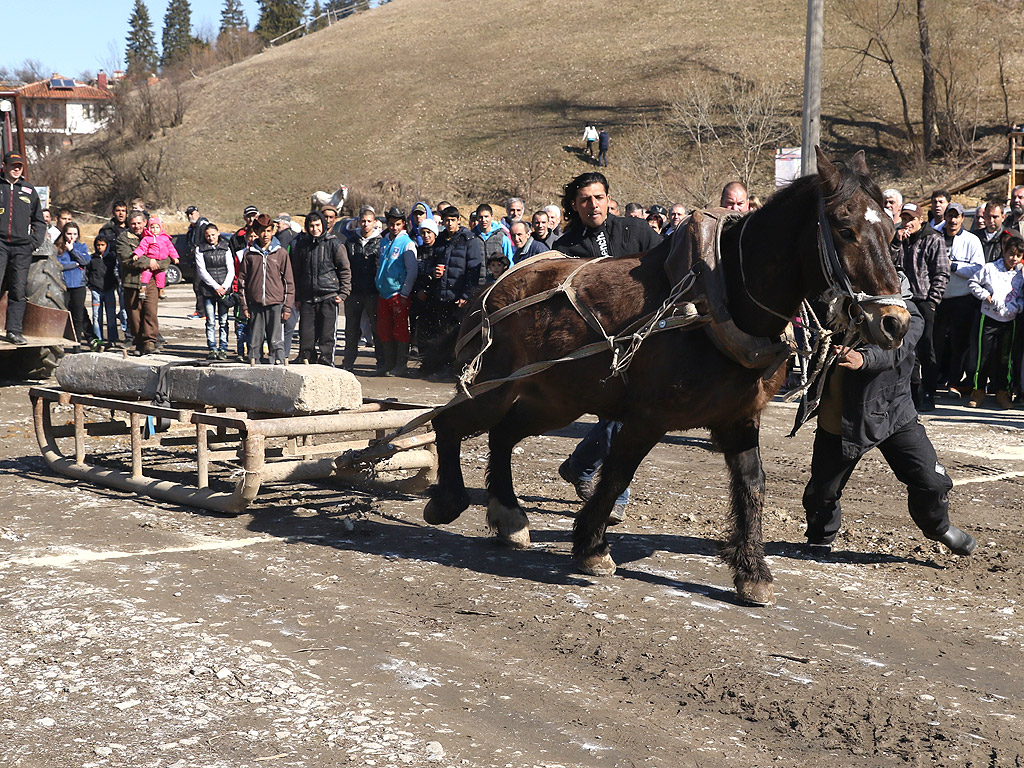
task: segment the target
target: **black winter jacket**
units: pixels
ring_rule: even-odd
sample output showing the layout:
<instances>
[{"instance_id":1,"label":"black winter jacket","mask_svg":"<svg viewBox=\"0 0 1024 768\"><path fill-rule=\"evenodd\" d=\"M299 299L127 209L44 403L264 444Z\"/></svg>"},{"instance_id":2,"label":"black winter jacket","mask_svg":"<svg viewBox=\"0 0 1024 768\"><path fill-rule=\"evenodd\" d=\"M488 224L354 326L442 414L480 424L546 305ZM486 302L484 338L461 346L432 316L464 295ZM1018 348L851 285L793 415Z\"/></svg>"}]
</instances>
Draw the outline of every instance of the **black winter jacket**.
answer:
<instances>
[{"instance_id":1,"label":"black winter jacket","mask_svg":"<svg viewBox=\"0 0 1024 768\"><path fill-rule=\"evenodd\" d=\"M23 180L11 183L5 177L0 177L0 239L12 245L22 245L31 244L32 250L37 249L45 240L46 226L38 194L32 185Z\"/></svg>"},{"instance_id":2,"label":"black winter jacket","mask_svg":"<svg viewBox=\"0 0 1024 768\"><path fill-rule=\"evenodd\" d=\"M358 295L374 295L378 293L375 282L380 250L381 236L374 236L362 243L360 236L355 231L347 236L347 248L351 273L352 288L350 293Z\"/></svg>"},{"instance_id":3,"label":"black winter jacket","mask_svg":"<svg viewBox=\"0 0 1024 768\"><path fill-rule=\"evenodd\" d=\"M333 235L329 234L314 238L304 231L292 241L290 249L293 276L296 288L296 302L321 301L339 296L344 300L351 293L352 281L350 265L345 245Z\"/></svg>"},{"instance_id":4,"label":"black winter jacket","mask_svg":"<svg viewBox=\"0 0 1024 768\"><path fill-rule=\"evenodd\" d=\"M462 227L453 235L443 232L434 247L433 256L426 268L429 276L428 295L432 301L447 303L468 299L479 283L483 258L483 242L467 228ZM437 265L444 265L445 269L441 278L434 278Z\"/></svg>"},{"instance_id":5,"label":"black winter jacket","mask_svg":"<svg viewBox=\"0 0 1024 768\"><path fill-rule=\"evenodd\" d=\"M113 242L108 242L108 248L102 256L95 252L86 268L88 285L91 290L105 292L116 289L119 284L119 261Z\"/></svg>"},{"instance_id":6,"label":"black winter jacket","mask_svg":"<svg viewBox=\"0 0 1024 768\"><path fill-rule=\"evenodd\" d=\"M604 231L607 239L608 255L615 257L626 256L648 251L660 243L662 239L645 220L633 217L618 217L609 215L601 228L592 229L575 224L555 242L554 249L572 257L581 258L590 258L602 256L596 237L599 231Z\"/></svg>"},{"instance_id":7,"label":"black winter jacket","mask_svg":"<svg viewBox=\"0 0 1024 768\"><path fill-rule=\"evenodd\" d=\"M908 300L907 308L911 315L911 325L900 347L895 350L883 350L874 344L855 347L865 360L861 369L843 371L842 398L842 454L848 460L856 459L916 418L917 413L911 397L910 381L916 358L915 349L924 329L924 321L915 304ZM835 375L835 367L828 375Z\"/></svg>"}]
</instances>

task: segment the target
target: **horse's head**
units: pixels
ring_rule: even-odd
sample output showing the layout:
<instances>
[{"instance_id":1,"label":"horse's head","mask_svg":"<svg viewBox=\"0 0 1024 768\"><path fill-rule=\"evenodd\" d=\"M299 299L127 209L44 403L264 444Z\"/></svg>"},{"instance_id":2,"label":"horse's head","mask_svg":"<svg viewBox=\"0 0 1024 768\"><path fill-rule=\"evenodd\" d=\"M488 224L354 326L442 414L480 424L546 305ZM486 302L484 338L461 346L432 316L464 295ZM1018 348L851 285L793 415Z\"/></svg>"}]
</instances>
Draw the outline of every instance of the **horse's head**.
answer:
<instances>
[{"instance_id":1,"label":"horse's head","mask_svg":"<svg viewBox=\"0 0 1024 768\"><path fill-rule=\"evenodd\" d=\"M858 151L847 164L830 162L820 149L816 147L818 170L823 203L819 208L819 218L823 218L819 248L825 277L831 284L827 291L830 296L833 311L840 321L857 329L865 340L886 349L898 348L910 325L910 316L901 297L900 280L894 266L889 246L894 234L894 225L884 206L880 190L870 177L863 151Z\"/></svg>"}]
</instances>

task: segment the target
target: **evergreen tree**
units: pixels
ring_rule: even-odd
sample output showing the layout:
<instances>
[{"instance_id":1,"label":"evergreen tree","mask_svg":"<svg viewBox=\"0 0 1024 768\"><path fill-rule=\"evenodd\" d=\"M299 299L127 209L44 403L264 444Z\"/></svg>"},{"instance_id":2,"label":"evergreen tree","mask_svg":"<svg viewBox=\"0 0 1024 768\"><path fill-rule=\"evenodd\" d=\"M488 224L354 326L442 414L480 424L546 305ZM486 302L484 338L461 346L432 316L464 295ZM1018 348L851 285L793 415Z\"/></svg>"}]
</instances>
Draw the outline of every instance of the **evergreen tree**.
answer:
<instances>
[{"instance_id":1,"label":"evergreen tree","mask_svg":"<svg viewBox=\"0 0 1024 768\"><path fill-rule=\"evenodd\" d=\"M194 41L191 33L191 12L189 0L170 0L165 14L162 41L162 48L161 67L166 68L185 60Z\"/></svg>"},{"instance_id":2,"label":"evergreen tree","mask_svg":"<svg viewBox=\"0 0 1024 768\"><path fill-rule=\"evenodd\" d=\"M324 11L320 4L319 0L314 0L314 1L309 13L309 19L307 23L307 27L310 32L323 28L326 24L326 19L317 19Z\"/></svg>"},{"instance_id":3,"label":"evergreen tree","mask_svg":"<svg viewBox=\"0 0 1024 768\"><path fill-rule=\"evenodd\" d=\"M266 42L302 25L306 14L305 9L305 0L259 0L260 17L255 29L256 34Z\"/></svg>"},{"instance_id":4,"label":"evergreen tree","mask_svg":"<svg viewBox=\"0 0 1024 768\"><path fill-rule=\"evenodd\" d=\"M158 60L152 23L149 14L148 9L143 0L135 0L135 4L130 18L125 57L127 68L126 76L130 78L145 78L156 71Z\"/></svg>"},{"instance_id":5,"label":"evergreen tree","mask_svg":"<svg viewBox=\"0 0 1024 768\"><path fill-rule=\"evenodd\" d=\"M240 0L225 0L221 13L221 17L219 34L234 33L241 31L248 31L249 23Z\"/></svg>"}]
</instances>

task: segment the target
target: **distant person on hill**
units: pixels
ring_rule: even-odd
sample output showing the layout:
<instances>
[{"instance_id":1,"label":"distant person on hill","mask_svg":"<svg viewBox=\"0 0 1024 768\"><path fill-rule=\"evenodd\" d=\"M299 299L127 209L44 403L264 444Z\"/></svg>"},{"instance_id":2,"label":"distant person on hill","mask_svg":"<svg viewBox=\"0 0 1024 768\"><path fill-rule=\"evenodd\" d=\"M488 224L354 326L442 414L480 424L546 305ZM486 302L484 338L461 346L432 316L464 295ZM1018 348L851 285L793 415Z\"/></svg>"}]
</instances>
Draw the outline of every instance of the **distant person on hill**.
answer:
<instances>
[{"instance_id":1,"label":"distant person on hill","mask_svg":"<svg viewBox=\"0 0 1024 768\"><path fill-rule=\"evenodd\" d=\"M607 157L610 143L610 137L607 129L602 128L598 137L598 148L599 152L598 157L598 166L608 167L608 161Z\"/></svg>"},{"instance_id":2,"label":"distant person on hill","mask_svg":"<svg viewBox=\"0 0 1024 768\"><path fill-rule=\"evenodd\" d=\"M511 241L505 231L498 222L493 220L491 206L485 203L478 205L476 212L479 220L473 231L483 244L483 256L484 263L488 263L493 257L504 256L507 266L511 265L513 249Z\"/></svg>"},{"instance_id":3,"label":"distant person on hill","mask_svg":"<svg viewBox=\"0 0 1024 768\"><path fill-rule=\"evenodd\" d=\"M743 213L749 212L749 200L747 187L743 182L738 180L727 183L722 191L720 199L720 207Z\"/></svg>"},{"instance_id":4,"label":"distant person on hill","mask_svg":"<svg viewBox=\"0 0 1024 768\"><path fill-rule=\"evenodd\" d=\"M589 124L584 128L583 135L583 140L585 143L585 148L588 155L592 158L594 157L594 144L598 139L599 135L595 126Z\"/></svg>"}]
</instances>

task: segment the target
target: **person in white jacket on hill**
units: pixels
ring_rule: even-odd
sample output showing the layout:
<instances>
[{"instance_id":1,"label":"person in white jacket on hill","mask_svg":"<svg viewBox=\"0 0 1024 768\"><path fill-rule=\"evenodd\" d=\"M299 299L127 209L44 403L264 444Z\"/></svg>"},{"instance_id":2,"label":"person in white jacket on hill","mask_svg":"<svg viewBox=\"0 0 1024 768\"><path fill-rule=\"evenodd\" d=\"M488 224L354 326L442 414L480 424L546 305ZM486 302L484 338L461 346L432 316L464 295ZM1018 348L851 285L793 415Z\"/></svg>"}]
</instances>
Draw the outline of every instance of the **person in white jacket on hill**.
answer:
<instances>
[{"instance_id":1,"label":"person in white jacket on hill","mask_svg":"<svg viewBox=\"0 0 1024 768\"><path fill-rule=\"evenodd\" d=\"M1009 409L1012 405L1010 394L1012 383L1012 352L1014 345L1015 318L1024 306L1024 275L1021 270L1021 261L1024 256L1024 239L1016 230L1004 230L1002 237L1002 258L984 265L969 281L970 292L982 302L980 312L975 321L971 341L968 372L973 389L968 406L976 408L981 406L986 396L986 387L990 382L996 389L996 403L998 408Z\"/></svg>"}]
</instances>

